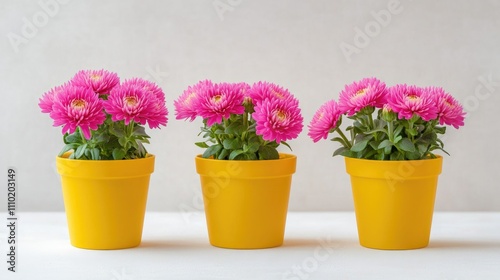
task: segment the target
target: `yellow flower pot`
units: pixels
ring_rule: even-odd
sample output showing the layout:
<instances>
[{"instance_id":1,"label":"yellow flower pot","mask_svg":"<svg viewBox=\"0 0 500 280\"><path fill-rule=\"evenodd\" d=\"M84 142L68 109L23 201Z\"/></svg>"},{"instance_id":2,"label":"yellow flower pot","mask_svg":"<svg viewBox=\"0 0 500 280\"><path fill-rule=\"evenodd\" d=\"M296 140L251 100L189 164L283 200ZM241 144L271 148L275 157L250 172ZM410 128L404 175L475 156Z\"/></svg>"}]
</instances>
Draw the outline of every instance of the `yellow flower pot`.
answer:
<instances>
[{"instance_id":1,"label":"yellow flower pot","mask_svg":"<svg viewBox=\"0 0 500 280\"><path fill-rule=\"evenodd\" d=\"M154 170L154 162L155 158L152 154L143 159L123 160L106 160L100 161L67 159L67 155L56 159L57 169L61 177L63 194L71 244L76 247L88 249L121 249L135 247L141 243L143 224L148 192L150 175Z\"/></svg>"},{"instance_id":2,"label":"yellow flower pot","mask_svg":"<svg viewBox=\"0 0 500 280\"><path fill-rule=\"evenodd\" d=\"M346 169L351 178L352 189L360 244L365 247L377 249L414 249L426 247L429 242L438 177L441 172L442 164L442 156L435 159L404 161L383 161L359 159L345 157Z\"/></svg>"},{"instance_id":3,"label":"yellow flower pot","mask_svg":"<svg viewBox=\"0 0 500 280\"><path fill-rule=\"evenodd\" d=\"M200 174L209 239L213 246L236 249L254 249L276 247L283 244L292 174L296 172L296 156L287 154L280 154L280 159L274 160L264 160L242 161L205 159L200 156L195 158L197 173Z\"/></svg>"}]
</instances>

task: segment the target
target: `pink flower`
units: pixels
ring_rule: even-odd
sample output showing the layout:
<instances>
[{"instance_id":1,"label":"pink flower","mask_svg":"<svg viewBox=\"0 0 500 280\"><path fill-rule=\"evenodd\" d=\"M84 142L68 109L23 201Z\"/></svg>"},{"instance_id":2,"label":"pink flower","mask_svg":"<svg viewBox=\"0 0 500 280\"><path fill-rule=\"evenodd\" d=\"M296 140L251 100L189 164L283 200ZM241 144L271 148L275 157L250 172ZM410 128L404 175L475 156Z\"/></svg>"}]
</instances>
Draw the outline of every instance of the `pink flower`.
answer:
<instances>
[{"instance_id":1,"label":"pink flower","mask_svg":"<svg viewBox=\"0 0 500 280\"><path fill-rule=\"evenodd\" d=\"M54 103L57 98L58 94L63 91L69 84L65 83L65 84L58 86L55 87L50 90L42 95L42 96L39 100L39 104L38 104L41 109L42 113L51 113Z\"/></svg>"},{"instance_id":2,"label":"pink flower","mask_svg":"<svg viewBox=\"0 0 500 280\"><path fill-rule=\"evenodd\" d=\"M111 116L113 121L118 121L123 120L127 126L132 121L143 125L147 122L150 128L156 128L160 125L166 125L168 112L163 101L160 100L152 91L148 91L139 83L128 82L126 84L113 88L104 104L104 108Z\"/></svg>"},{"instance_id":3,"label":"pink flower","mask_svg":"<svg viewBox=\"0 0 500 280\"><path fill-rule=\"evenodd\" d=\"M64 125L62 132L74 133L77 127L79 126L86 140L91 138L91 134L90 130L97 130L99 125L103 123L106 117L101 101L98 96L91 89L82 87L70 86L65 86L54 101L50 115L50 116L54 121L54 126L59 126Z\"/></svg>"},{"instance_id":4,"label":"pink flower","mask_svg":"<svg viewBox=\"0 0 500 280\"><path fill-rule=\"evenodd\" d=\"M240 114L244 113L244 105L243 107L244 96L243 92L234 84L222 83L220 84L215 84L207 88L199 93L195 109L199 116L207 120L207 125L211 126L215 123L222 123L223 119L228 119L231 114Z\"/></svg>"},{"instance_id":5,"label":"pink flower","mask_svg":"<svg viewBox=\"0 0 500 280\"><path fill-rule=\"evenodd\" d=\"M168 110L165 104L165 95L163 91L156 83L146 80L139 78L132 78L134 79L125 80L122 85L123 86L131 85L136 86L144 90L149 99L153 104L152 108L148 114L147 121L150 128L157 128L161 125L166 126L168 120L167 116L168 114Z\"/></svg>"},{"instance_id":6,"label":"pink flower","mask_svg":"<svg viewBox=\"0 0 500 280\"><path fill-rule=\"evenodd\" d=\"M253 118L256 122L256 132L258 135L262 135L262 138L267 141L275 141L279 144L281 141L285 141L296 138L302 130L303 124L303 119L301 115L301 111L298 106L298 102L293 96L284 100L279 98L269 99L265 99L259 103L254 107L255 111L252 115Z\"/></svg>"},{"instance_id":7,"label":"pink flower","mask_svg":"<svg viewBox=\"0 0 500 280\"><path fill-rule=\"evenodd\" d=\"M122 85L133 84L143 88L145 91L149 92L155 96L159 100L163 102L165 102L165 95L161 88L155 83L141 78L134 78L126 80L122 83Z\"/></svg>"},{"instance_id":8,"label":"pink flower","mask_svg":"<svg viewBox=\"0 0 500 280\"><path fill-rule=\"evenodd\" d=\"M192 86L189 86L178 99L174 101L174 105L176 113L176 119L190 119L192 122L198 115L197 111L198 107L199 96L213 86L212 82L208 80L203 80Z\"/></svg>"},{"instance_id":9,"label":"pink flower","mask_svg":"<svg viewBox=\"0 0 500 280\"><path fill-rule=\"evenodd\" d=\"M119 84L119 79L116 73L111 72L104 70L81 70L76 73L70 83L76 86L86 87L89 88L99 95L107 95L115 86Z\"/></svg>"},{"instance_id":10,"label":"pink flower","mask_svg":"<svg viewBox=\"0 0 500 280\"><path fill-rule=\"evenodd\" d=\"M426 89L432 95L437 99L438 115L440 125L446 124L447 125L451 125L457 129L464 124L465 113L461 104L453 97L443 89L439 87L431 87Z\"/></svg>"},{"instance_id":11,"label":"pink flower","mask_svg":"<svg viewBox=\"0 0 500 280\"><path fill-rule=\"evenodd\" d=\"M346 112L349 116L353 115L366 107L382 108L386 100L386 95L387 95L385 83L375 78L365 78L360 81L345 86L344 90L340 93L339 102L340 110Z\"/></svg>"},{"instance_id":12,"label":"pink flower","mask_svg":"<svg viewBox=\"0 0 500 280\"><path fill-rule=\"evenodd\" d=\"M391 87L389 90L388 103L390 107L394 112L398 113L398 117L401 119L411 119L415 113L425 121L436 119L438 115L438 109L436 105L436 99L427 91L421 88L414 86L409 86L405 84L402 84Z\"/></svg>"},{"instance_id":13,"label":"pink flower","mask_svg":"<svg viewBox=\"0 0 500 280\"><path fill-rule=\"evenodd\" d=\"M317 142L321 139L326 139L329 133L337 127L341 118L343 114L335 100L330 100L321 106L316 112L308 127L310 132L308 134L313 141L313 142Z\"/></svg>"},{"instance_id":14,"label":"pink flower","mask_svg":"<svg viewBox=\"0 0 500 280\"><path fill-rule=\"evenodd\" d=\"M253 104L257 105L267 99L275 99L284 100L290 98L294 98L289 92L288 90L281 87L273 83L265 82L261 81L253 84L248 93L248 96L253 100Z\"/></svg>"}]
</instances>

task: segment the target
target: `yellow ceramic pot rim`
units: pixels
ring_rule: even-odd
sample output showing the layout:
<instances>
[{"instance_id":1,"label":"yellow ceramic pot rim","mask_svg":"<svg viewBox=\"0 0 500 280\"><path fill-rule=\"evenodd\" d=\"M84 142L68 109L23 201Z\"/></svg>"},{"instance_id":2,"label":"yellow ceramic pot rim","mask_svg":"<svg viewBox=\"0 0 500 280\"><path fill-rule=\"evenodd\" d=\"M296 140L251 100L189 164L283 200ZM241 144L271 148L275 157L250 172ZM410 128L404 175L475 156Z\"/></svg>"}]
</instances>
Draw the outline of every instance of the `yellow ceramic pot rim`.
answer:
<instances>
[{"instance_id":1,"label":"yellow ceramic pot rim","mask_svg":"<svg viewBox=\"0 0 500 280\"><path fill-rule=\"evenodd\" d=\"M219 160L202 158L200 154L195 157L196 167L197 173L202 175L221 177L246 178L263 178L288 176L296 172L296 164L297 156L290 154L280 153L280 158L273 160Z\"/></svg>"},{"instance_id":2,"label":"yellow ceramic pot rim","mask_svg":"<svg viewBox=\"0 0 500 280\"><path fill-rule=\"evenodd\" d=\"M411 160L400 160L396 161L382 160L371 160L347 157L345 157L346 170L349 175L370 178L382 178L386 179L395 177L400 178L416 178L431 177L439 175L442 170L442 165L443 157L438 155L437 158L433 159Z\"/></svg>"},{"instance_id":3,"label":"yellow ceramic pot rim","mask_svg":"<svg viewBox=\"0 0 500 280\"><path fill-rule=\"evenodd\" d=\"M68 159L69 154L66 154L61 157L56 157L56 165L59 174L70 177L106 178L112 179L113 178L130 178L147 176L153 173L154 167L155 156L149 153L145 158L121 160L84 160Z\"/></svg>"}]
</instances>

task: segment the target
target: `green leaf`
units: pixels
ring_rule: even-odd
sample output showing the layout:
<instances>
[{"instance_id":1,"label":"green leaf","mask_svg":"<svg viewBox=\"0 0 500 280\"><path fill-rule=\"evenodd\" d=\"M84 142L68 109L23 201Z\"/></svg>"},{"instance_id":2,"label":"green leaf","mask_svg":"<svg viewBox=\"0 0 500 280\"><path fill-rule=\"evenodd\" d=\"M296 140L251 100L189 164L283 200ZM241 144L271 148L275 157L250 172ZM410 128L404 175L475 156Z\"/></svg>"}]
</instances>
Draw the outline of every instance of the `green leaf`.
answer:
<instances>
[{"instance_id":1,"label":"green leaf","mask_svg":"<svg viewBox=\"0 0 500 280\"><path fill-rule=\"evenodd\" d=\"M338 142L343 146L345 147L348 146L344 139L340 137L335 137L331 139L331 141Z\"/></svg>"},{"instance_id":2,"label":"green leaf","mask_svg":"<svg viewBox=\"0 0 500 280\"><path fill-rule=\"evenodd\" d=\"M360 141L356 143L356 144L352 146L351 151L355 152L359 152L365 149L367 145L370 140L371 139L367 139Z\"/></svg>"},{"instance_id":3,"label":"green leaf","mask_svg":"<svg viewBox=\"0 0 500 280\"><path fill-rule=\"evenodd\" d=\"M416 160L421 159L421 157L420 153L416 152L407 152L406 151L405 156L408 160Z\"/></svg>"},{"instance_id":4,"label":"green leaf","mask_svg":"<svg viewBox=\"0 0 500 280\"><path fill-rule=\"evenodd\" d=\"M207 142L196 142L195 145L201 148L208 148L209 146L209 145L205 143Z\"/></svg>"},{"instance_id":5,"label":"green leaf","mask_svg":"<svg viewBox=\"0 0 500 280\"><path fill-rule=\"evenodd\" d=\"M334 151L334 152L332 156L332 157L339 156L339 155L344 156L345 154L345 153L349 152L349 149L345 147L341 147Z\"/></svg>"},{"instance_id":6,"label":"green leaf","mask_svg":"<svg viewBox=\"0 0 500 280\"><path fill-rule=\"evenodd\" d=\"M144 158L146 156L147 152L144 146L141 142L138 141L137 143L138 145L138 149L137 147L138 154L140 158Z\"/></svg>"},{"instance_id":7,"label":"green leaf","mask_svg":"<svg viewBox=\"0 0 500 280\"><path fill-rule=\"evenodd\" d=\"M428 145L425 143L421 143L417 144L417 149L419 153L424 154L428 149Z\"/></svg>"},{"instance_id":8,"label":"green leaf","mask_svg":"<svg viewBox=\"0 0 500 280\"><path fill-rule=\"evenodd\" d=\"M71 144L66 144L59 153L58 155L59 157L63 155L65 153L71 150L74 150L78 145L73 143Z\"/></svg>"},{"instance_id":9,"label":"green leaf","mask_svg":"<svg viewBox=\"0 0 500 280\"><path fill-rule=\"evenodd\" d=\"M402 150L406 152L415 152L416 150L415 145L407 138L403 138L400 142L396 143L396 147L397 147Z\"/></svg>"},{"instance_id":10,"label":"green leaf","mask_svg":"<svg viewBox=\"0 0 500 280\"><path fill-rule=\"evenodd\" d=\"M242 150L234 150L234 152L233 150L229 156L229 160L233 160L237 158L240 155L244 153L244 151Z\"/></svg>"},{"instance_id":11,"label":"green leaf","mask_svg":"<svg viewBox=\"0 0 500 280\"><path fill-rule=\"evenodd\" d=\"M113 159L118 160L120 160L124 158L126 154L126 153L123 149L115 148L112 153Z\"/></svg>"},{"instance_id":12,"label":"green leaf","mask_svg":"<svg viewBox=\"0 0 500 280\"><path fill-rule=\"evenodd\" d=\"M206 149L202 156L204 158L209 158L214 155L218 153L223 147L222 145L218 144L210 146Z\"/></svg>"},{"instance_id":13,"label":"green leaf","mask_svg":"<svg viewBox=\"0 0 500 280\"><path fill-rule=\"evenodd\" d=\"M436 126L435 128L434 126L434 131L439 134L445 134L446 130L446 127L442 127Z\"/></svg>"},{"instance_id":14,"label":"green leaf","mask_svg":"<svg viewBox=\"0 0 500 280\"><path fill-rule=\"evenodd\" d=\"M126 147L128 140L126 137L120 137L119 136L118 141L121 146L126 148Z\"/></svg>"},{"instance_id":15,"label":"green leaf","mask_svg":"<svg viewBox=\"0 0 500 280\"><path fill-rule=\"evenodd\" d=\"M124 130L116 128L115 126L111 126L109 132L112 134L118 137L124 137L126 135Z\"/></svg>"},{"instance_id":16,"label":"green leaf","mask_svg":"<svg viewBox=\"0 0 500 280\"><path fill-rule=\"evenodd\" d=\"M81 158L84 154L88 144L84 144L80 146L78 146L78 147L74 153L75 154L75 158L77 159Z\"/></svg>"},{"instance_id":17,"label":"green leaf","mask_svg":"<svg viewBox=\"0 0 500 280\"><path fill-rule=\"evenodd\" d=\"M390 156L390 160L404 160L404 156L401 152L397 151L393 153Z\"/></svg>"},{"instance_id":18,"label":"green leaf","mask_svg":"<svg viewBox=\"0 0 500 280\"><path fill-rule=\"evenodd\" d=\"M290 151L293 151L291 147L287 142L283 141L280 143L282 144L290 149Z\"/></svg>"},{"instance_id":19,"label":"green leaf","mask_svg":"<svg viewBox=\"0 0 500 280\"><path fill-rule=\"evenodd\" d=\"M278 159L279 158L279 154L276 148L265 145L267 146L261 146L258 153L259 155L259 159L264 160L274 159Z\"/></svg>"},{"instance_id":20,"label":"green leaf","mask_svg":"<svg viewBox=\"0 0 500 280\"><path fill-rule=\"evenodd\" d=\"M410 129L408 129L407 128L406 133L411 136L416 136L418 133L416 129L414 128Z\"/></svg>"},{"instance_id":21,"label":"green leaf","mask_svg":"<svg viewBox=\"0 0 500 280\"><path fill-rule=\"evenodd\" d=\"M260 143L256 142L251 142L247 147L247 152L250 153L254 153L258 151L260 147Z\"/></svg>"},{"instance_id":22,"label":"green leaf","mask_svg":"<svg viewBox=\"0 0 500 280\"><path fill-rule=\"evenodd\" d=\"M245 128L241 122L234 122L225 128L225 133L230 134L241 134L245 129Z\"/></svg>"},{"instance_id":23,"label":"green leaf","mask_svg":"<svg viewBox=\"0 0 500 280\"><path fill-rule=\"evenodd\" d=\"M255 153L245 153L243 154L246 160L257 160L257 157Z\"/></svg>"},{"instance_id":24,"label":"green leaf","mask_svg":"<svg viewBox=\"0 0 500 280\"><path fill-rule=\"evenodd\" d=\"M396 138L395 136L394 143L395 144L396 144L400 141L402 141L400 140L404 138L400 135L399 134Z\"/></svg>"},{"instance_id":25,"label":"green leaf","mask_svg":"<svg viewBox=\"0 0 500 280\"><path fill-rule=\"evenodd\" d=\"M76 132L72 134L66 134L66 136L64 138L66 144L73 143L82 143L82 140L79 132Z\"/></svg>"},{"instance_id":26,"label":"green leaf","mask_svg":"<svg viewBox=\"0 0 500 280\"><path fill-rule=\"evenodd\" d=\"M235 138L231 139L226 139L223 141L223 145L225 149L235 150L236 149L241 149L242 147L242 143L240 139L238 138Z\"/></svg>"},{"instance_id":27,"label":"green leaf","mask_svg":"<svg viewBox=\"0 0 500 280\"><path fill-rule=\"evenodd\" d=\"M401 136L398 134L400 134L404 127L403 125L400 125L394 130L393 135L397 137L397 136Z\"/></svg>"},{"instance_id":28,"label":"green leaf","mask_svg":"<svg viewBox=\"0 0 500 280\"><path fill-rule=\"evenodd\" d=\"M222 149L217 158L217 159L222 160L223 160L227 158L231 151L231 150L226 149Z\"/></svg>"},{"instance_id":29,"label":"green leaf","mask_svg":"<svg viewBox=\"0 0 500 280\"><path fill-rule=\"evenodd\" d=\"M218 129L213 132L217 135L225 135L226 134L224 130L222 129Z\"/></svg>"},{"instance_id":30,"label":"green leaf","mask_svg":"<svg viewBox=\"0 0 500 280\"><path fill-rule=\"evenodd\" d=\"M144 127L139 125L135 126L133 131L134 135L140 136L144 136L149 137L146 132Z\"/></svg>"},{"instance_id":31,"label":"green leaf","mask_svg":"<svg viewBox=\"0 0 500 280\"><path fill-rule=\"evenodd\" d=\"M90 149L91 159L94 160L100 160L100 150L97 148L92 148L94 149Z\"/></svg>"},{"instance_id":32,"label":"green leaf","mask_svg":"<svg viewBox=\"0 0 500 280\"><path fill-rule=\"evenodd\" d=\"M393 148L392 144L391 146L386 146L384 149L384 154L387 155L391 154L392 150L392 146Z\"/></svg>"},{"instance_id":33,"label":"green leaf","mask_svg":"<svg viewBox=\"0 0 500 280\"><path fill-rule=\"evenodd\" d=\"M386 139L387 140L383 140L378 146L377 149L385 149L387 147L392 147L393 144L392 143L390 140Z\"/></svg>"}]
</instances>

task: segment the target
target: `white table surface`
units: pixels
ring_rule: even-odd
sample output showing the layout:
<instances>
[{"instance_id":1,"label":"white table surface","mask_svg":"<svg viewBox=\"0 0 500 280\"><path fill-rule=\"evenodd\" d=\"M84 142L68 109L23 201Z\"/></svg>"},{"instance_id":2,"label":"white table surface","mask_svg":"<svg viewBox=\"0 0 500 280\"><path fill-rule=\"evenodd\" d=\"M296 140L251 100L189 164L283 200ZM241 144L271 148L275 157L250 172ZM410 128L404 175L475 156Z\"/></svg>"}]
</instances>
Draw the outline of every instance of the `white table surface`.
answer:
<instances>
[{"instance_id":1,"label":"white table surface","mask_svg":"<svg viewBox=\"0 0 500 280\"><path fill-rule=\"evenodd\" d=\"M400 251L386 251L363 248L358 244L354 212L289 212L284 245L277 248L257 250L234 250L217 248L209 245L203 212L181 213L147 212L141 246L131 249L107 251L81 250L70 245L64 213L18 213L18 264L16 273L7 271L7 264L3 260L0 266L0 279L63 279L67 280L90 279L121 280L160 279L381 279L500 279L500 213L479 212L463 213L435 212L430 245L423 249ZM7 229L5 225L0 228L0 253L6 261L7 251Z\"/></svg>"}]
</instances>

